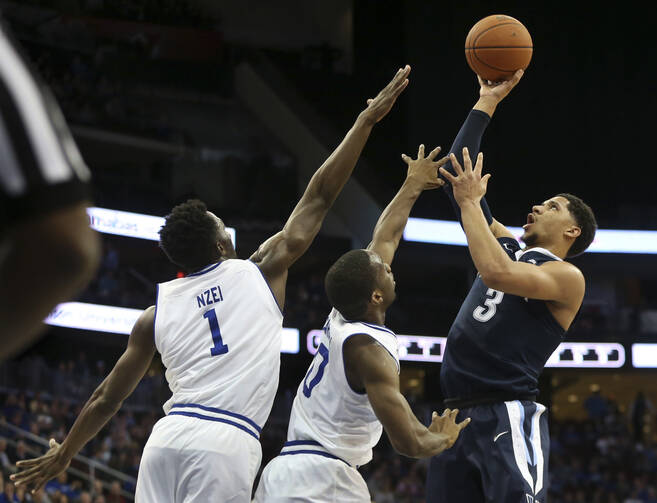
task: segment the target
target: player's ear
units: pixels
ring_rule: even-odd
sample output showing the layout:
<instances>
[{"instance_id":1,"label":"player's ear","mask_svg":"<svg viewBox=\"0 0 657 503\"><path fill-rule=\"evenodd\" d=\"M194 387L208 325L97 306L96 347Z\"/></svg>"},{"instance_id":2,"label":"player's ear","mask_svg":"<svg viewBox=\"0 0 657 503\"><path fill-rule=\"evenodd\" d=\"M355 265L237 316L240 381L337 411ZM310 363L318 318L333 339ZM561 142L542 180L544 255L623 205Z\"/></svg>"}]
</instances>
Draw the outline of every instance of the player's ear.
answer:
<instances>
[{"instance_id":1,"label":"player's ear","mask_svg":"<svg viewBox=\"0 0 657 503\"><path fill-rule=\"evenodd\" d=\"M581 235L581 229L580 227L575 225L570 225L564 232L565 236L569 237L570 238L575 239Z\"/></svg>"},{"instance_id":2,"label":"player's ear","mask_svg":"<svg viewBox=\"0 0 657 503\"><path fill-rule=\"evenodd\" d=\"M219 240L216 244L220 255L220 257L222 257L224 256L226 251L224 246L223 245Z\"/></svg>"},{"instance_id":3,"label":"player's ear","mask_svg":"<svg viewBox=\"0 0 657 503\"><path fill-rule=\"evenodd\" d=\"M372 293L370 300L370 302L374 304L374 305L378 305L382 304L384 300L383 293L380 289L376 288Z\"/></svg>"}]
</instances>

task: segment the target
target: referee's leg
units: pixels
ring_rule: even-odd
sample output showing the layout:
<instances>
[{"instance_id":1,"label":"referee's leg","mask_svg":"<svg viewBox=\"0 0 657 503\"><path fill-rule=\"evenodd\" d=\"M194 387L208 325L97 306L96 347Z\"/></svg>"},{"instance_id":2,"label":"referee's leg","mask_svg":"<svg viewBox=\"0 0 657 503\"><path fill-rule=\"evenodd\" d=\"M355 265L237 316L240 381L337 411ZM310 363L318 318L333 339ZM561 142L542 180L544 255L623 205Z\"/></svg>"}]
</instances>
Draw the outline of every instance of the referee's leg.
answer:
<instances>
[{"instance_id":1,"label":"referee's leg","mask_svg":"<svg viewBox=\"0 0 657 503\"><path fill-rule=\"evenodd\" d=\"M0 328L0 360L15 353L33 341L43 327L42 321L57 304L71 298L91 280L100 259L100 243L95 231L90 229L87 214L89 172L82 159L54 100L31 71L0 24Z\"/></svg>"}]
</instances>

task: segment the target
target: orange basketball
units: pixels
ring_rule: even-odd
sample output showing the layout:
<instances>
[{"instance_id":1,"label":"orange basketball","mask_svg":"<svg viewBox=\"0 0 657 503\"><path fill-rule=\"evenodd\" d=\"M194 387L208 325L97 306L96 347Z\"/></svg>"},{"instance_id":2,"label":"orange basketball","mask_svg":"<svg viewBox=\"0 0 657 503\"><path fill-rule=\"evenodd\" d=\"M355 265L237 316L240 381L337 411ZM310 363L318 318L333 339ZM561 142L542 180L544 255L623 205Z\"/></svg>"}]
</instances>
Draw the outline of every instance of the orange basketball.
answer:
<instances>
[{"instance_id":1,"label":"orange basketball","mask_svg":"<svg viewBox=\"0 0 657 503\"><path fill-rule=\"evenodd\" d=\"M491 15L480 20L471 28L466 38L465 47L465 55L470 68L483 79L496 82L507 80L519 69L526 69L532 59L533 45L530 34L523 24L514 18L506 15Z\"/></svg>"}]
</instances>

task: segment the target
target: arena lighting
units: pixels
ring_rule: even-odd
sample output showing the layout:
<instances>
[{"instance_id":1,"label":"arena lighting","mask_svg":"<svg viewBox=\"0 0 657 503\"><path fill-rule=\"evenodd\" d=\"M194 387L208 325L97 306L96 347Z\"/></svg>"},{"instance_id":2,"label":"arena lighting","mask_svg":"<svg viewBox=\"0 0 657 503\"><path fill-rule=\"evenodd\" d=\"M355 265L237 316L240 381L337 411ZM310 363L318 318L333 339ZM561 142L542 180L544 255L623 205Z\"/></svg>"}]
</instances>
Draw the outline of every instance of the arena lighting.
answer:
<instances>
[{"instance_id":1,"label":"arena lighting","mask_svg":"<svg viewBox=\"0 0 657 503\"><path fill-rule=\"evenodd\" d=\"M625 362L625 349L620 343L589 343L565 342L560 345L547 361L546 367L559 368L621 368ZM446 337L435 337L397 334L399 345L399 356L402 361L442 362L447 339ZM307 349L310 354L315 354L319 345L319 340L322 330L310 330L307 335ZM655 362L657 367L657 343L655 353Z\"/></svg>"},{"instance_id":2,"label":"arena lighting","mask_svg":"<svg viewBox=\"0 0 657 503\"><path fill-rule=\"evenodd\" d=\"M159 240L159 231L164 223L164 218L156 216L122 211L104 208L92 207L86 209L90 219L90 226L98 232L157 241ZM236 246L236 232L234 228L226 227L226 231L230 234L234 246Z\"/></svg>"},{"instance_id":3,"label":"arena lighting","mask_svg":"<svg viewBox=\"0 0 657 503\"><path fill-rule=\"evenodd\" d=\"M44 322L50 325L70 328L119 334L130 334L133 326L137 319L143 311L142 310L95 304L75 302L69 302L57 305ZM300 347L299 330L295 328L283 328L281 353L299 354Z\"/></svg>"},{"instance_id":4,"label":"arena lighting","mask_svg":"<svg viewBox=\"0 0 657 503\"><path fill-rule=\"evenodd\" d=\"M657 344L643 343L632 344L632 365L636 368L657 368Z\"/></svg>"},{"instance_id":5,"label":"arena lighting","mask_svg":"<svg viewBox=\"0 0 657 503\"><path fill-rule=\"evenodd\" d=\"M657 254L657 231L620 230L610 229L598 229L594 241L587 251L599 253L622 253L645 254ZM452 245L467 246L466 237L458 222L451 221L415 218L409 218L408 222L403 234L404 240L417 242ZM521 227L507 227L518 239L524 232Z\"/></svg>"}]
</instances>

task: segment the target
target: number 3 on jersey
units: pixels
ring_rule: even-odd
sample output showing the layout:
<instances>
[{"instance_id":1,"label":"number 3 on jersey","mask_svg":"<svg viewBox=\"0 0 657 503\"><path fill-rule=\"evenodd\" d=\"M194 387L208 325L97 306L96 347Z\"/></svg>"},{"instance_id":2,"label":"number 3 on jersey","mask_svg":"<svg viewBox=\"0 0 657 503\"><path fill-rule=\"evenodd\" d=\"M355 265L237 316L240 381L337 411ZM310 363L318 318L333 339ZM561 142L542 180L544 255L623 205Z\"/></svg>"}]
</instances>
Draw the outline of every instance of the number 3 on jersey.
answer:
<instances>
[{"instance_id":1,"label":"number 3 on jersey","mask_svg":"<svg viewBox=\"0 0 657 503\"><path fill-rule=\"evenodd\" d=\"M222 338L220 329L217 317L214 309L211 309L204 314L203 317L208 320L211 332L214 345L211 349L211 355L215 356L227 353L228 351L228 346L224 344Z\"/></svg>"},{"instance_id":2,"label":"number 3 on jersey","mask_svg":"<svg viewBox=\"0 0 657 503\"><path fill-rule=\"evenodd\" d=\"M325 368L329 360L329 352L327 347L322 343L321 343L312 365L311 366L306 375L303 382L303 394L308 398L310 398L312 390L320 381L323 376ZM317 367L316 373L308 384L308 379L312 373L316 366L316 361L319 355L321 361Z\"/></svg>"},{"instance_id":3,"label":"number 3 on jersey","mask_svg":"<svg viewBox=\"0 0 657 503\"><path fill-rule=\"evenodd\" d=\"M477 321L484 322L488 321L496 314L497 306L502 300L504 296L504 292L499 291L489 288L486 293L489 298L485 299L484 306L478 306L473 312L473 316Z\"/></svg>"}]
</instances>

